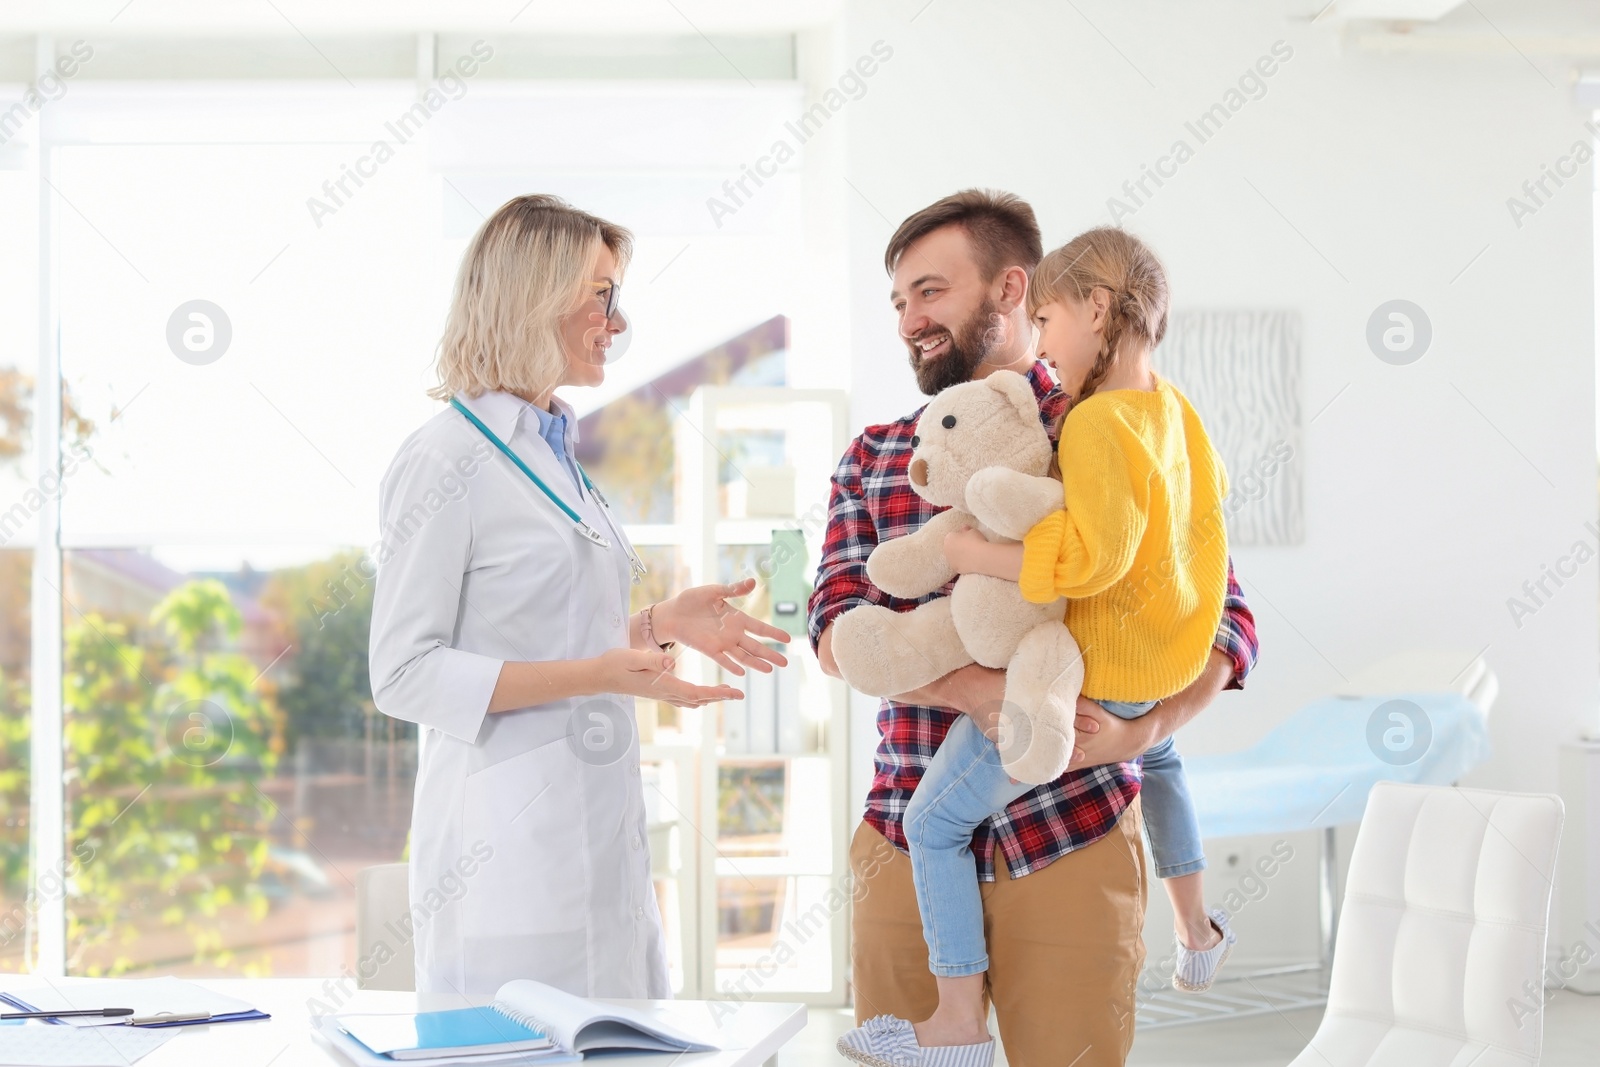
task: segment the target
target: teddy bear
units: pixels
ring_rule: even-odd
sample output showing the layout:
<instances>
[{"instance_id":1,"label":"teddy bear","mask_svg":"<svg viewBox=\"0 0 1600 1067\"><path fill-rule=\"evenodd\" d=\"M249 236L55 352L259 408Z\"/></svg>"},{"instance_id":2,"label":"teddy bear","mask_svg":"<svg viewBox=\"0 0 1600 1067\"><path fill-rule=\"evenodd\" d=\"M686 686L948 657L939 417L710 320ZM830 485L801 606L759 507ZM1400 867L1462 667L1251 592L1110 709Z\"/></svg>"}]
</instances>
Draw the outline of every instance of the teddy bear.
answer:
<instances>
[{"instance_id":1,"label":"teddy bear","mask_svg":"<svg viewBox=\"0 0 1600 1067\"><path fill-rule=\"evenodd\" d=\"M995 371L980 379L946 388L930 401L916 422L908 474L914 493L944 509L915 532L877 544L865 565L871 583L892 596L915 600L957 578L951 593L902 613L877 605L858 606L840 615L833 625L832 650L843 677L854 689L873 696L890 696L914 690L970 662L1006 671L1002 726L997 744L1005 771L1020 783L1039 784L1054 780L1065 770L1073 750L1076 700L1083 680L1082 654L1064 622L1065 600L1042 604L1026 601L1017 583L980 574L956 575L944 556L944 536L968 525L992 542L1018 543L1039 520L1063 507L1062 483L1047 476L1053 451L1030 382L1015 371Z\"/></svg>"}]
</instances>

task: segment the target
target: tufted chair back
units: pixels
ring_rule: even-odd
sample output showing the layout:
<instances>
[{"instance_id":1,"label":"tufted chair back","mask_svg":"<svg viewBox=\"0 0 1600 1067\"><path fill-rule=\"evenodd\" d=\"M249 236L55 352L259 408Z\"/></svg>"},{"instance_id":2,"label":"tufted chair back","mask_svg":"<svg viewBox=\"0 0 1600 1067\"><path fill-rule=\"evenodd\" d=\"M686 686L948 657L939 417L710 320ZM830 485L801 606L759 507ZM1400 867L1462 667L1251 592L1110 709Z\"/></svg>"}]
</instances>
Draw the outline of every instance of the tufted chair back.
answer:
<instances>
[{"instance_id":1,"label":"tufted chair back","mask_svg":"<svg viewBox=\"0 0 1600 1067\"><path fill-rule=\"evenodd\" d=\"M1325 1017L1311 1042L1290 1067L1523 1067L1537 1063L1541 1052L1547 923L1563 810L1559 797L1383 782L1372 788L1355 844L1340 920Z\"/></svg>"}]
</instances>

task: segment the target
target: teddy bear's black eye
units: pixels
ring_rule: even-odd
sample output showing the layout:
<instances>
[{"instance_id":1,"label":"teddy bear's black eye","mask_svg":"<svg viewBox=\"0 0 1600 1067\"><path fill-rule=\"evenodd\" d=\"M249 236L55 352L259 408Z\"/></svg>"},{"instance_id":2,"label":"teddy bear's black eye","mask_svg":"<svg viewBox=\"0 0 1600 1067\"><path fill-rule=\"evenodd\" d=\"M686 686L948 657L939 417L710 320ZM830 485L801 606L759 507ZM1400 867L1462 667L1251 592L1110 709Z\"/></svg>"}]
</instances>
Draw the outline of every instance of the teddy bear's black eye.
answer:
<instances>
[{"instance_id":1,"label":"teddy bear's black eye","mask_svg":"<svg viewBox=\"0 0 1600 1067\"><path fill-rule=\"evenodd\" d=\"M947 429L950 429L955 427L957 421L955 415L946 415L942 420L942 426Z\"/></svg>"},{"instance_id":2,"label":"teddy bear's black eye","mask_svg":"<svg viewBox=\"0 0 1600 1067\"><path fill-rule=\"evenodd\" d=\"M913 448L919 447L920 443L920 437L917 435L913 435L910 443Z\"/></svg>"}]
</instances>

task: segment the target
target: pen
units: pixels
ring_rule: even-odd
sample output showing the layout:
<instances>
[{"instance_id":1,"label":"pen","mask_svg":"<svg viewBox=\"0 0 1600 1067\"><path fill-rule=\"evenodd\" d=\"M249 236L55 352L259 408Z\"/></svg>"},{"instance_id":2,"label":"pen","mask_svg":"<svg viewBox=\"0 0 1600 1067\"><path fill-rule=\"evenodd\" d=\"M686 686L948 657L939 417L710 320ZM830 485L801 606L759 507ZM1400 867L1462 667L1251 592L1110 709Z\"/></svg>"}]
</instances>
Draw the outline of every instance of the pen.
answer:
<instances>
[{"instance_id":1,"label":"pen","mask_svg":"<svg viewBox=\"0 0 1600 1067\"><path fill-rule=\"evenodd\" d=\"M18 1012L0 1014L0 1020L40 1019L74 1017L113 1017L133 1015L134 1009L128 1008L106 1008L102 1009L53 1011L40 1011Z\"/></svg>"},{"instance_id":2,"label":"pen","mask_svg":"<svg viewBox=\"0 0 1600 1067\"><path fill-rule=\"evenodd\" d=\"M136 1017L125 1020L126 1025L138 1026L166 1024L170 1023L201 1022L209 1021L212 1017L208 1010L199 1012L178 1014L172 1013L162 1013L146 1016Z\"/></svg>"}]
</instances>

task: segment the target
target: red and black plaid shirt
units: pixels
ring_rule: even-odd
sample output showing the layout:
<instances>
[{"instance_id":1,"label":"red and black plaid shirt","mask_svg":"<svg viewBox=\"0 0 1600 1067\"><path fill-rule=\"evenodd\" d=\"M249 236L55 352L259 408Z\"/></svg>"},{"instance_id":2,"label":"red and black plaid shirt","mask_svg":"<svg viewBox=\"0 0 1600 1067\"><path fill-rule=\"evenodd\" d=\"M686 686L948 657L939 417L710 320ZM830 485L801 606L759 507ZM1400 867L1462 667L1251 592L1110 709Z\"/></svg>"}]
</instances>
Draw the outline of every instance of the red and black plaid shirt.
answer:
<instances>
[{"instance_id":1,"label":"red and black plaid shirt","mask_svg":"<svg viewBox=\"0 0 1600 1067\"><path fill-rule=\"evenodd\" d=\"M877 543L914 532L941 510L914 493L907 476L913 431L920 410L893 423L868 427L849 447L832 479L829 515L815 589L809 601L809 636L814 650L823 631L842 611L867 603L904 611L947 593L948 588L913 601L892 597L873 586L866 575L866 560ZM1135 761L1079 769L1027 793L977 828L973 842L980 880L994 881L994 849L999 846L1011 877L1023 876L1106 834L1140 789L1141 765ZM906 849L901 820L908 801L958 712L883 700L879 714L880 743L863 819L899 848ZM1235 662L1230 688L1238 688L1255 663L1258 649L1253 616L1234 577L1230 560L1225 607L1215 646ZM1067 399L1054 385L1043 363L1036 363L1027 375L1039 400L1041 421L1052 427Z\"/></svg>"}]
</instances>

